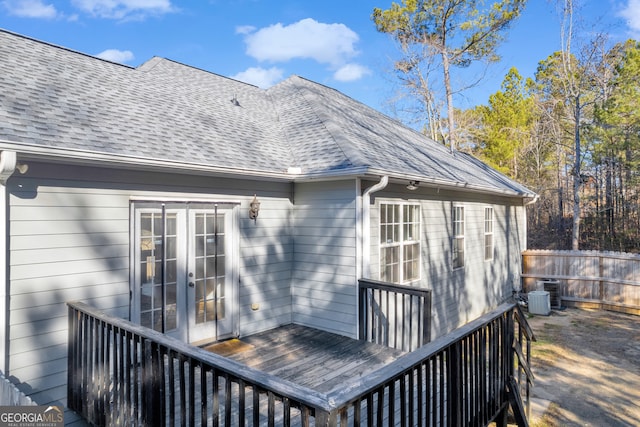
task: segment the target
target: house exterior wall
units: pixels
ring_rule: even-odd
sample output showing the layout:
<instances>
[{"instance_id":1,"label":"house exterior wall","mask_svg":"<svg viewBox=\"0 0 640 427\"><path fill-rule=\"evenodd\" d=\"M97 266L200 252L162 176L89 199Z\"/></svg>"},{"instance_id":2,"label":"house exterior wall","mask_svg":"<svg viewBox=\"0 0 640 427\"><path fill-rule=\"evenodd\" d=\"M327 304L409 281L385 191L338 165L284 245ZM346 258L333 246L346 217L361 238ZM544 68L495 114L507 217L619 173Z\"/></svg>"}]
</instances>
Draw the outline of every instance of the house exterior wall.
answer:
<instances>
[{"instance_id":1,"label":"house exterior wall","mask_svg":"<svg viewBox=\"0 0 640 427\"><path fill-rule=\"evenodd\" d=\"M31 162L28 175L13 175L8 182L8 290L9 298L5 373L21 383L21 387L39 403L63 403L66 399L67 300L79 300L124 318L129 318L130 246L131 241L130 200L156 198L230 200L239 202L239 287L238 291L239 335L243 336L291 322L323 329L356 338L357 332L357 312L359 184L354 180L289 184L109 169ZM420 187L411 193L401 185L391 185L371 196L370 223L370 278L379 279L379 210L380 202L406 200L421 204L421 279L412 285L433 290L432 337L439 336L475 318L511 295L511 290L520 273L520 254L524 247L524 209L521 200ZM465 206L465 267L454 271L451 266L451 208L455 203ZM494 260L484 261L484 207L494 207ZM248 218L248 206L255 193L262 205L256 221Z\"/></svg>"},{"instance_id":2,"label":"house exterior wall","mask_svg":"<svg viewBox=\"0 0 640 427\"><path fill-rule=\"evenodd\" d=\"M512 289L519 280L521 270L520 256L525 244L524 208L521 199L491 196L421 187L417 190L410 191L399 185L391 185L373 195L370 214L371 218L371 278L380 279L380 246L379 211L380 203L403 201L420 204L421 218L421 279L409 285L432 290L432 338L443 335L488 311L512 295ZM457 269L452 268L452 209L454 205L465 207L465 266ZM484 207L494 207L494 256L492 260L484 261Z\"/></svg>"},{"instance_id":3,"label":"house exterior wall","mask_svg":"<svg viewBox=\"0 0 640 427\"><path fill-rule=\"evenodd\" d=\"M295 185L294 221L292 229L295 249L292 280L293 318L294 323L318 328L355 338L357 334L357 286L356 267L357 259L356 216L356 180L327 182L299 183Z\"/></svg>"},{"instance_id":4,"label":"house exterior wall","mask_svg":"<svg viewBox=\"0 0 640 427\"><path fill-rule=\"evenodd\" d=\"M64 403L66 399L67 301L79 300L124 318L129 318L130 242L130 198L216 198L239 201L240 286L238 295L241 333L247 334L255 330L273 327L291 322L291 299L289 289L292 256L290 184L151 173L30 162L28 175L14 175L7 181L8 203L8 292L10 301L7 314L5 373L20 382L20 387L38 403ZM262 204L259 216L255 222L248 218L248 204L255 192ZM251 310L251 303L259 303L260 310Z\"/></svg>"}]
</instances>

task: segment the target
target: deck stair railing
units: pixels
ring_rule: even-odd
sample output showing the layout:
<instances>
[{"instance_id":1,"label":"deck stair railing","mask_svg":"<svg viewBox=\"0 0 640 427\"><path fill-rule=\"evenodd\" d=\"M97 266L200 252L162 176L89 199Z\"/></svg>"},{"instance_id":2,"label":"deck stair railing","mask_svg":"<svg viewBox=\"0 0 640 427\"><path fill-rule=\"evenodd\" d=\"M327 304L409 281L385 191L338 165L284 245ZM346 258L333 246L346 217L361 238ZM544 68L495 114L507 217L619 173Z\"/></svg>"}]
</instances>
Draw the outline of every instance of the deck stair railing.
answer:
<instances>
[{"instance_id":1,"label":"deck stair railing","mask_svg":"<svg viewBox=\"0 0 640 427\"><path fill-rule=\"evenodd\" d=\"M401 356L393 362L360 378L350 380L328 393L322 393L259 371L122 319L110 316L83 303L69 303L68 396L68 406L94 425L196 425L271 426L275 425L326 426L421 426L485 426L494 421L506 427L506 412L510 405L520 426L526 426L527 422L521 396L527 397L531 375L528 367L529 347L519 343L532 337L516 304L505 304L449 334Z\"/></svg>"}]
</instances>

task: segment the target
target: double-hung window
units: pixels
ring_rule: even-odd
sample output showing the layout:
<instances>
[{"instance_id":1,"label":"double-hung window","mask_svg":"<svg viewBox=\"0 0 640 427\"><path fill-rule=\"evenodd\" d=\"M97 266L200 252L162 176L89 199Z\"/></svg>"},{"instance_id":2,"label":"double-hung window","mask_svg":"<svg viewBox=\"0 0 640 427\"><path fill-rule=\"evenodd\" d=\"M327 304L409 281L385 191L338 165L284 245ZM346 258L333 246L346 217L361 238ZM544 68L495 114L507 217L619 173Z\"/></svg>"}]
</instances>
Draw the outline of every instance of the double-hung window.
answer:
<instances>
[{"instance_id":1,"label":"double-hung window","mask_svg":"<svg viewBox=\"0 0 640 427\"><path fill-rule=\"evenodd\" d=\"M494 211L492 207L486 207L484 211L485 211L484 222L484 260L492 260L493 258L494 247L493 232L493 217Z\"/></svg>"},{"instance_id":2,"label":"double-hung window","mask_svg":"<svg viewBox=\"0 0 640 427\"><path fill-rule=\"evenodd\" d=\"M396 203L380 203L380 280L393 283L404 283L420 279L420 208L418 204Z\"/></svg>"},{"instance_id":3,"label":"double-hung window","mask_svg":"<svg viewBox=\"0 0 640 427\"><path fill-rule=\"evenodd\" d=\"M452 213L452 224L453 228L452 247L452 264L454 269L460 268L464 266L465 260L464 251L465 253L465 235L464 212L464 206L453 206Z\"/></svg>"}]
</instances>

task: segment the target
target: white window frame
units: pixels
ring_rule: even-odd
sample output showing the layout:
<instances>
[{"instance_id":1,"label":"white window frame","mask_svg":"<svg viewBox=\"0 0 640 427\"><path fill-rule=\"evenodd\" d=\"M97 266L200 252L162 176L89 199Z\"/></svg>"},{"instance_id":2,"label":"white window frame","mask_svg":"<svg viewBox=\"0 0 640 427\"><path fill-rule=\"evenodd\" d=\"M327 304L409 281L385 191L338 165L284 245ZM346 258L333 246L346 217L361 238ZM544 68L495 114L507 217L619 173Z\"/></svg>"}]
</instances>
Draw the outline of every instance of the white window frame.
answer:
<instances>
[{"instance_id":1,"label":"white window frame","mask_svg":"<svg viewBox=\"0 0 640 427\"><path fill-rule=\"evenodd\" d=\"M452 229L452 239L451 243L452 253L452 267L454 270L464 268L465 264L465 209L464 205L454 204L452 207L452 217L451 221Z\"/></svg>"},{"instance_id":2,"label":"white window frame","mask_svg":"<svg viewBox=\"0 0 640 427\"><path fill-rule=\"evenodd\" d=\"M484 208L484 261L490 261L494 259L494 251L495 247L494 238L494 208L489 206Z\"/></svg>"},{"instance_id":3,"label":"white window frame","mask_svg":"<svg viewBox=\"0 0 640 427\"><path fill-rule=\"evenodd\" d=\"M420 204L412 202L388 201L382 201L379 205L379 223L378 227L379 233L379 274L380 280L398 284L405 284L421 280L421 229L422 225ZM383 222L383 211L393 207L398 207L398 218L393 217L390 222ZM396 258L393 263L385 262L386 252L396 248ZM397 264L396 277L386 277L387 266ZM414 265L409 269L414 273L410 278L406 277L405 267L409 268L409 262ZM405 221L408 209L414 209L413 216L409 221ZM409 260L407 254L410 250L414 254ZM410 229L414 233L408 233ZM418 234L409 236L406 234Z\"/></svg>"}]
</instances>

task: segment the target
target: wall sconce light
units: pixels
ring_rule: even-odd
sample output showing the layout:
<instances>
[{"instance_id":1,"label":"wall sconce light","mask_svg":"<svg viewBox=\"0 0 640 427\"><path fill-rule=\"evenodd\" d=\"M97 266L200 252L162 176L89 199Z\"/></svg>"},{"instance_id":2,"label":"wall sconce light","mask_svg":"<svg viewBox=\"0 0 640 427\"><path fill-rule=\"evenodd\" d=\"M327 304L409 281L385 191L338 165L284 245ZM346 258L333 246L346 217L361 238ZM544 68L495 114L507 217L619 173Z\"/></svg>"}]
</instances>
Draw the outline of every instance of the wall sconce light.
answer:
<instances>
[{"instance_id":1,"label":"wall sconce light","mask_svg":"<svg viewBox=\"0 0 640 427\"><path fill-rule=\"evenodd\" d=\"M258 216L258 215L260 208L260 203L258 200L256 195L254 193L254 197L249 206L249 218L255 221Z\"/></svg>"},{"instance_id":2,"label":"wall sconce light","mask_svg":"<svg viewBox=\"0 0 640 427\"><path fill-rule=\"evenodd\" d=\"M410 181L408 185L405 187L409 190L413 190L412 191L417 189L420 183L419 181Z\"/></svg>"}]
</instances>

